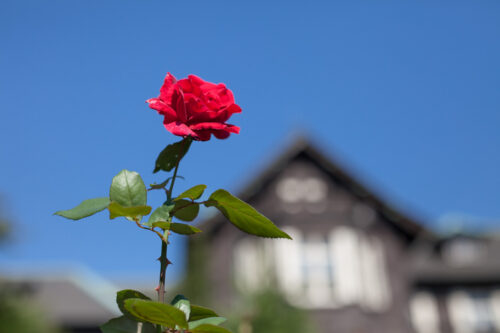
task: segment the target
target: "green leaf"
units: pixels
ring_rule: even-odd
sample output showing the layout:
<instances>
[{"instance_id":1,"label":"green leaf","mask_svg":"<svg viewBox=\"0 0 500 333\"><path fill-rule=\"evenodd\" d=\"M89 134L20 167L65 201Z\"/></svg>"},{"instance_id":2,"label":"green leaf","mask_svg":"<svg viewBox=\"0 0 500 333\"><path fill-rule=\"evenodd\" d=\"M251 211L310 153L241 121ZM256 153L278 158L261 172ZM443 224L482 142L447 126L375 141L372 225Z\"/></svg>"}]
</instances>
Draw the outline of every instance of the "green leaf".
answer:
<instances>
[{"instance_id":1,"label":"green leaf","mask_svg":"<svg viewBox=\"0 0 500 333\"><path fill-rule=\"evenodd\" d=\"M182 159L189 149L191 144L192 140L191 138L186 138L182 140L173 144L167 145L165 149L161 152L157 158L155 163L155 167L153 173L155 173L161 170L168 172L172 170L178 162Z\"/></svg>"},{"instance_id":2,"label":"green leaf","mask_svg":"<svg viewBox=\"0 0 500 333\"><path fill-rule=\"evenodd\" d=\"M185 235L190 235L195 234L201 232L201 230L193 226L184 224L182 223L176 223L161 221L160 221L152 223L152 227L156 227L160 228L164 230L169 230L178 234Z\"/></svg>"},{"instance_id":3,"label":"green leaf","mask_svg":"<svg viewBox=\"0 0 500 333\"><path fill-rule=\"evenodd\" d=\"M176 325L182 328L187 328L187 323L184 312L177 308L171 305L142 299L127 299L124 303L126 309L134 316L148 322L165 326L171 328L175 328Z\"/></svg>"},{"instance_id":4,"label":"green leaf","mask_svg":"<svg viewBox=\"0 0 500 333\"><path fill-rule=\"evenodd\" d=\"M172 223L173 222L160 221L156 221L158 222L153 222L151 225L151 227L156 228L160 228L164 230L170 230Z\"/></svg>"},{"instance_id":5,"label":"green leaf","mask_svg":"<svg viewBox=\"0 0 500 333\"><path fill-rule=\"evenodd\" d=\"M170 217L170 213L174 207L174 205L163 205L154 210L153 212L150 216L147 223L143 224L150 227L152 226L154 222L161 221L168 221Z\"/></svg>"},{"instance_id":6,"label":"green leaf","mask_svg":"<svg viewBox=\"0 0 500 333\"><path fill-rule=\"evenodd\" d=\"M186 198L193 200L200 198L207 186L205 185L197 185L185 191L173 200L175 201Z\"/></svg>"},{"instance_id":7,"label":"green leaf","mask_svg":"<svg viewBox=\"0 0 500 333\"><path fill-rule=\"evenodd\" d=\"M66 218L74 220L78 220L92 215L105 209L110 203L110 199L106 197L97 198L85 200L75 207L71 209L67 210L63 210L55 212L54 215L58 215Z\"/></svg>"},{"instance_id":8,"label":"green leaf","mask_svg":"<svg viewBox=\"0 0 500 333\"><path fill-rule=\"evenodd\" d=\"M176 295L174 299L172 300L171 304L175 307L179 309L184 312L187 321L189 317L191 309L189 300L182 295L178 294L180 295Z\"/></svg>"},{"instance_id":9,"label":"green leaf","mask_svg":"<svg viewBox=\"0 0 500 333\"><path fill-rule=\"evenodd\" d=\"M184 199L180 199L175 202L175 206L173 210L173 215L177 218L183 221L188 221L186 222L192 221L196 218L199 212L199 204Z\"/></svg>"},{"instance_id":10,"label":"green leaf","mask_svg":"<svg viewBox=\"0 0 500 333\"><path fill-rule=\"evenodd\" d=\"M215 325L217 326L226 321L226 318L222 317L209 317L211 318L206 318L194 321L189 322L189 328L190 330L195 328L203 324L208 324Z\"/></svg>"},{"instance_id":11,"label":"green leaf","mask_svg":"<svg viewBox=\"0 0 500 333\"><path fill-rule=\"evenodd\" d=\"M108 208L110 215L110 219L114 219L114 218L122 216L127 217L134 219L134 218L144 216L150 213L152 208L149 206L124 207L119 204L120 203L115 202L111 202Z\"/></svg>"},{"instance_id":12,"label":"green leaf","mask_svg":"<svg viewBox=\"0 0 500 333\"><path fill-rule=\"evenodd\" d=\"M189 322L194 321L201 319L212 317L218 317L217 313L216 313L212 310L208 308L196 305L191 304L191 313L189 318Z\"/></svg>"},{"instance_id":13,"label":"green leaf","mask_svg":"<svg viewBox=\"0 0 500 333\"><path fill-rule=\"evenodd\" d=\"M135 317L129 312L127 310L124 305L125 300L132 298L134 298L150 300L151 299L147 296L138 291L129 289L125 289L118 292L117 291L116 302L121 312L127 317L135 320L139 320L139 319Z\"/></svg>"},{"instance_id":14,"label":"green leaf","mask_svg":"<svg viewBox=\"0 0 500 333\"><path fill-rule=\"evenodd\" d=\"M106 323L100 326L102 333L138 333L138 325L142 325L142 329L141 333L155 333L156 331L154 326L148 323L140 323L136 321L130 319L124 316L116 318L110 320Z\"/></svg>"},{"instance_id":15,"label":"green leaf","mask_svg":"<svg viewBox=\"0 0 500 333\"><path fill-rule=\"evenodd\" d=\"M125 170L123 170L113 178L110 190L110 199L124 207L144 206L147 202L147 192L146 187L140 175L136 172Z\"/></svg>"},{"instance_id":16,"label":"green leaf","mask_svg":"<svg viewBox=\"0 0 500 333\"><path fill-rule=\"evenodd\" d=\"M193 226L181 223L172 223L170 230L170 231L183 235L190 235L195 234L201 232L201 230L200 229Z\"/></svg>"},{"instance_id":17,"label":"green leaf","mask_svg":"<svg viewBox=\"0 0 500 333\"><path fill-rule=\"evenodd\" d=\"M217 326L209 324L203 324L191 330L192 333L231 333L230 331L222 327Z\"/></svg>"},{"instance_id":18,"label":"green leaf","mask_svg":"<svg viewBox=\"0 0 500 333\"><path fill-rule=\"evenodd\" d=\"M208 201L205 206L209 207L214 206L234 225L241 230L250 234L263 237L276 238L286 238L291 239L291 237L280 229L271 221L248 204L234 196L226 190L220 189L211 194Z\"/></svg>"}]
</instances>

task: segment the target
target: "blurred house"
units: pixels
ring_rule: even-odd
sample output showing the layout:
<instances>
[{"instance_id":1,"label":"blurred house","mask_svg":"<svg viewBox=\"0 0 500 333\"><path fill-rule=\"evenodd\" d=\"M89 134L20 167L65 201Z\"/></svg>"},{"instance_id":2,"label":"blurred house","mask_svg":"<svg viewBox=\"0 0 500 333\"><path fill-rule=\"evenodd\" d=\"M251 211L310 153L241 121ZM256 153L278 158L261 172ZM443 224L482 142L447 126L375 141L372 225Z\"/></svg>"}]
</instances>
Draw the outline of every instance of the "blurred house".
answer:
<instances>
[{"instance_id":1,"label":"blurred house","mask_svg":"<svg viewBox=\"0 0 500 333\"><path fill-rule=\"evenodd\" d=\"M22 300L28 305L38 312L38 315L44 315L44 320L65 333L94 333L101 332L98 327L112 318L120 316L121 314L115 302L117 288L86 270L79 270L72 273L68 271L62 272L55 272L49 275L36 273L31 275L19 276L3 276L0 282L0 290L4 290L4 294L8 293L11 297ZM5 324L0 321L0 332Z\"/></svg>"},{"instance_id":2,"label":"blurred house","mask_svg":"<svg viewBox=\"0 0 500 333\"><path fill-rule=\"evenodd\" d=\"M203 235L190 239L189 248L188 278L197 289L193 293L200 295L207 291L206 298L229 308L239 296L268 287L277 287L291 304L307 310L320 332L356 333L407 332L428 333L469 332L500 332L500 240L460 235L443 240L425 228L423 224L399 212L382 200L306 141L300 139L238 195L255 207L293 237L293 241L261 239L244 234L218 215L204 222Z\"/></svg>"}]
</instances>

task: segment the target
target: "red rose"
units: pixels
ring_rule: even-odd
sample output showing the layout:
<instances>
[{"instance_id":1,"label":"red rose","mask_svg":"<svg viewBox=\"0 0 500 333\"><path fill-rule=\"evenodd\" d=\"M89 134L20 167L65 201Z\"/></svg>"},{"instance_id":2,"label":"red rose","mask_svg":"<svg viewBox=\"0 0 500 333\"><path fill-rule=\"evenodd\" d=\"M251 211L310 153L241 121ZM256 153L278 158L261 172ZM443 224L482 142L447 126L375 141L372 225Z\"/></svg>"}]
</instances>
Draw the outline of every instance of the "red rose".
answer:
<instances>
[{"instance_id":1,"label":"red rose","mask_svg":"<svg viewBox=\"0 0 500 333\"><path fill-rule=\"evenodd\" d=\"M240 128L226 123L233 113L237 113L241 112L241 108L234 103L234 98L232 93L223 83L217 84L207 82L194 75L190 75L185 79L178 80L172 75L168 73L160 90L160 96L157 98L152 98L146 101L150 108L157 110L159 114L164 115L164 127L174 135L186 137L191 135L195 140L206 141L210 139L211 134L220 139L225 139L232 133L239 133Z\"/></svg>"}]
</instances>

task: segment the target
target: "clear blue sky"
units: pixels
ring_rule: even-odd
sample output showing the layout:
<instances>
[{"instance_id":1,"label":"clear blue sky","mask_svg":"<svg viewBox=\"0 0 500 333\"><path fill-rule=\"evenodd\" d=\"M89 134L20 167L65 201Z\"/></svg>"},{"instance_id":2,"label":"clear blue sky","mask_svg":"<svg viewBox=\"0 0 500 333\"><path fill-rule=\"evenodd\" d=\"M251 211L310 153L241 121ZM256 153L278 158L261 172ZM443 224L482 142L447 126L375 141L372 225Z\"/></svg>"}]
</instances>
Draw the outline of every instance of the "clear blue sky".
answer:
<instances>
[{"instance_id":1,"label":"clear blue sky","mask_svg":"<svg viewBox=\"0 0 500 333\"><path fill-rule=\"evenodd\" d=\"M368 184L400 208L435 227L443 215L454 214L474 217L476 227L493 228L500 218L500 1L490 1L245 1L39 1L3 0L0 4L0 128L1 166L0 189L8 214L16 224L14 244L1 250L0 269L18 269L78 261L108 278L134 277L155 284L158 269L159 241L152 234L139 230L126 221L109 221L105 213L77 223L51 215L54 211L74 206L84 199L107 195L111 178L123 168L139 171L148 183L163 179L151 173L157 153L176 138L164 130L160 117L143 102L156 96L167 70L180 78L192 73L210 81L227 83L244 111L230 121L241 127L241 133L226 140L194 144L179 173L187 178L178 185L208 184L211 191L221 187L236 191L282 148L295 130L305 132ZM174 237L169 256L174 263L169 272L174 279L182 272L184 242ZM153 194L153 203L162 199Z\"/></svg>"}]
</instances>

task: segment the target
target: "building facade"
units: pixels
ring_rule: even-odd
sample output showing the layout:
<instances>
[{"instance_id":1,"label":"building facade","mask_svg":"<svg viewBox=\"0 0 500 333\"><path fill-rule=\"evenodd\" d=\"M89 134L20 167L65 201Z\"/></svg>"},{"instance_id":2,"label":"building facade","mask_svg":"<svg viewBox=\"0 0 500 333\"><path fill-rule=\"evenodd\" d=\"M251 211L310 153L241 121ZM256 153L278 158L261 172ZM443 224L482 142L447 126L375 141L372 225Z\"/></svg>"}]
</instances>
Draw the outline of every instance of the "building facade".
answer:
<instances>
[{"instance_id":1,"label":"building facade","mask_svg":"<svg viewBox=\"0 0 500 333\"><path fill-rule=\"evenodd\" d=\"M307 311L321 333L416 332L420 333L477 332L500 332L500 266L498 241L464 236L441 239L424 228L422 224L393 209L305 140L298 140L237 196L252 205L292 236L294 241L261 239L244 234L218 215L204 222L203 236L194 237L189 246L191 252L188 266L200 269L193 276L202 274L209 285L210 294L205 296L228 308L240 295L254 292L264 286L278 288L290 303Z\"/></svg>"}]
</instances>

